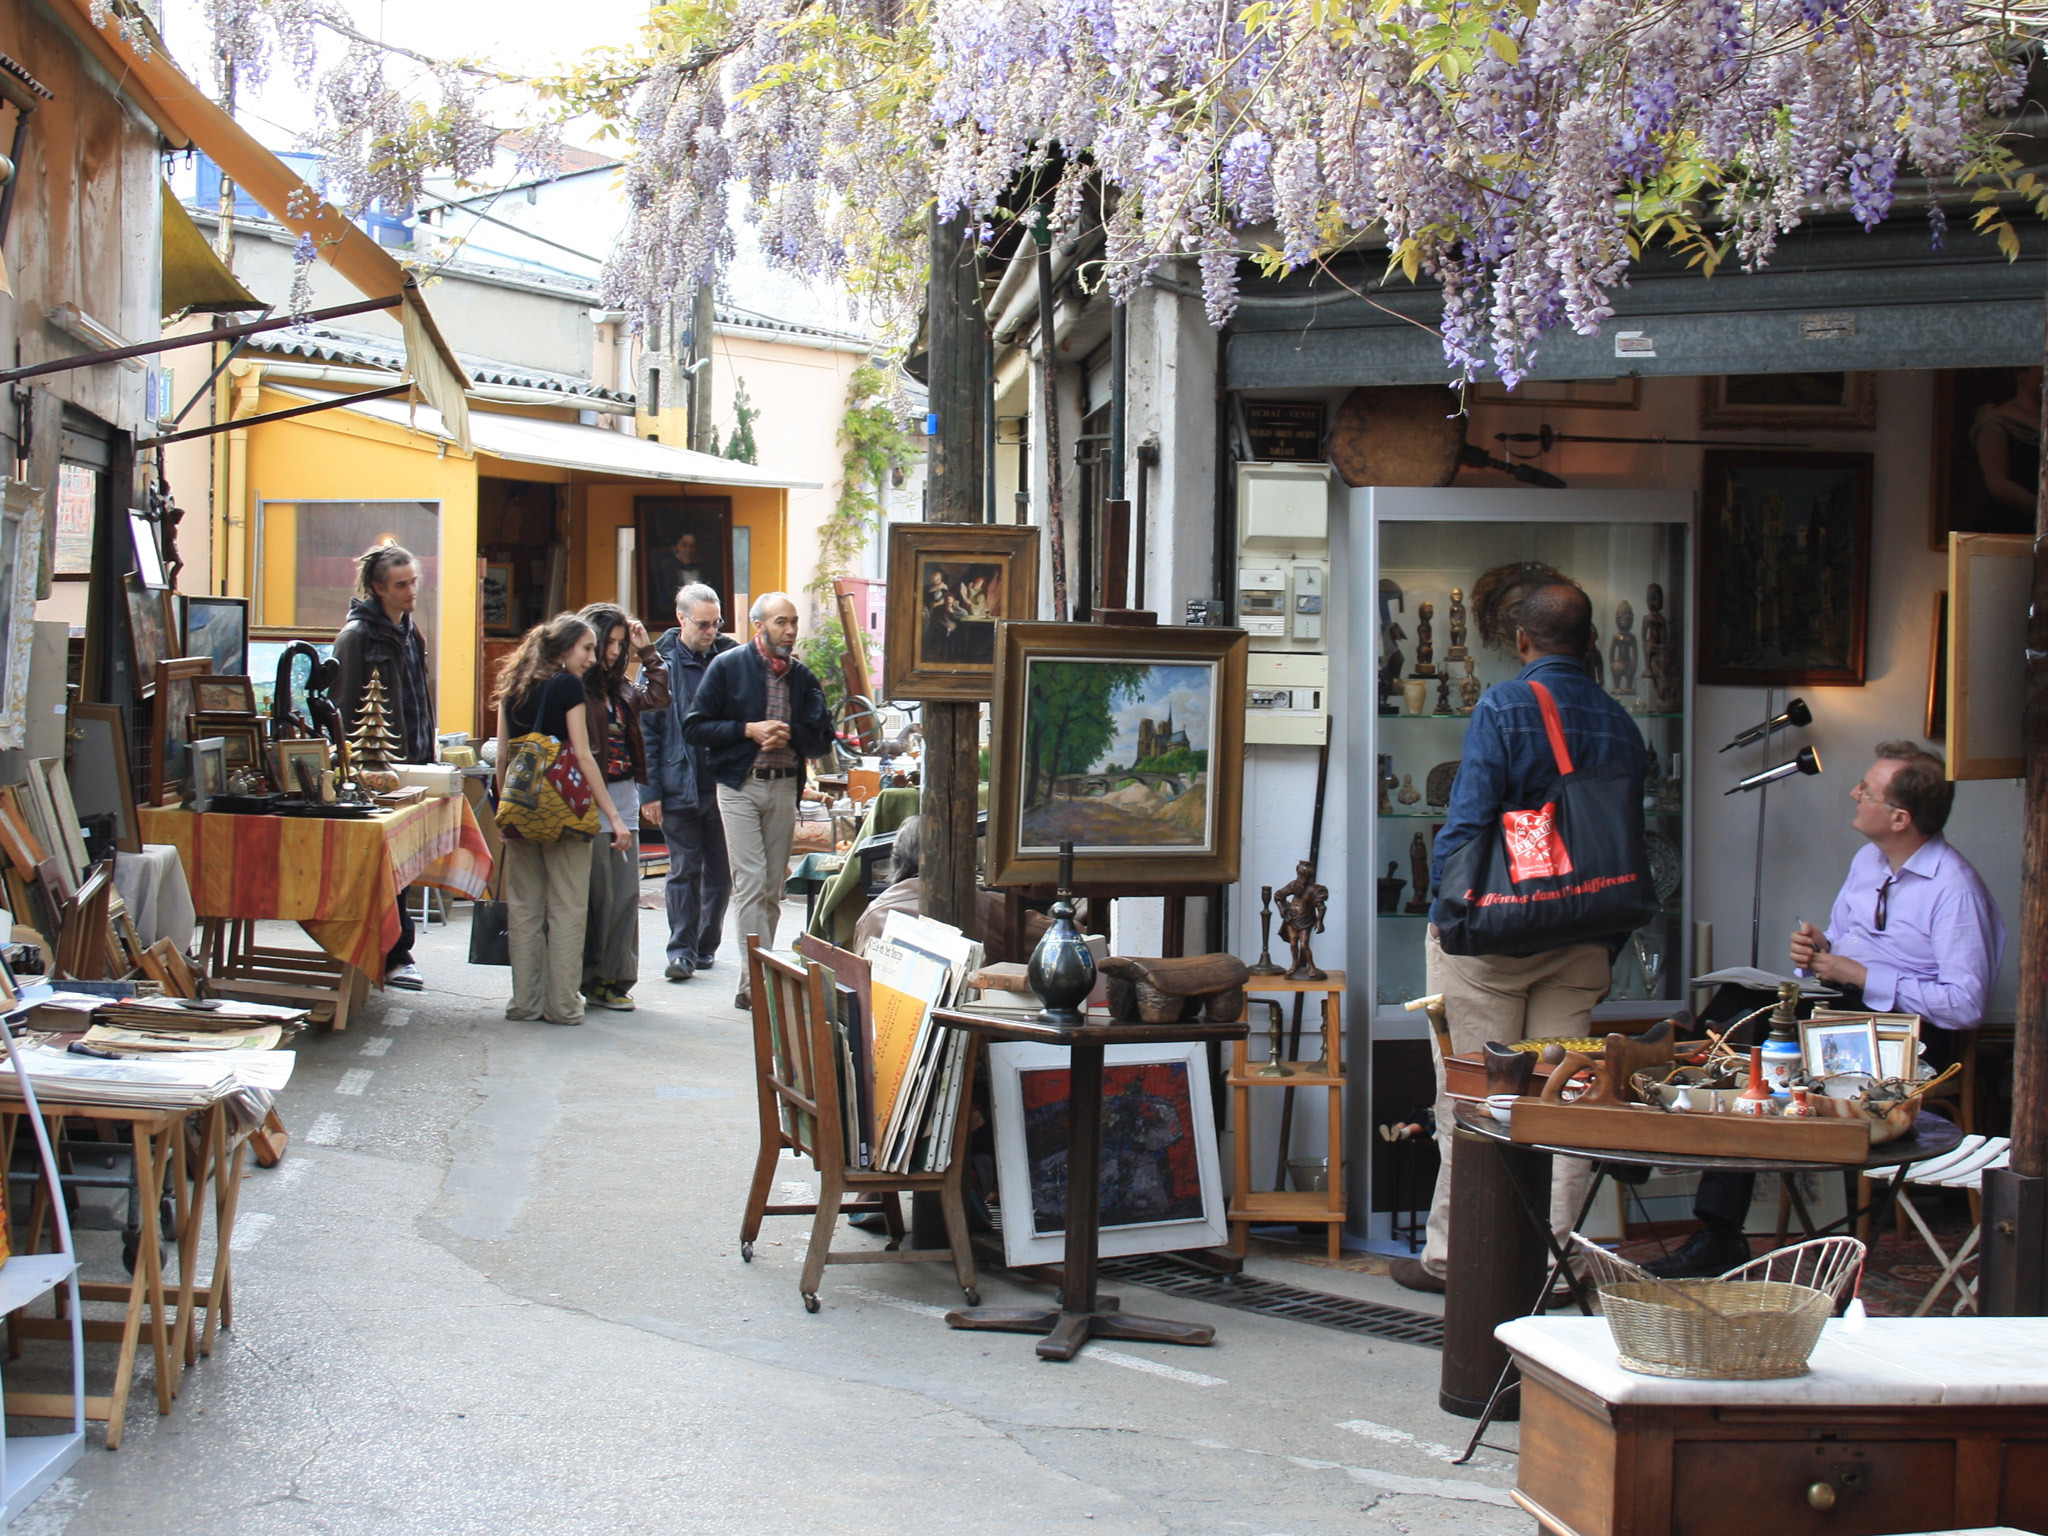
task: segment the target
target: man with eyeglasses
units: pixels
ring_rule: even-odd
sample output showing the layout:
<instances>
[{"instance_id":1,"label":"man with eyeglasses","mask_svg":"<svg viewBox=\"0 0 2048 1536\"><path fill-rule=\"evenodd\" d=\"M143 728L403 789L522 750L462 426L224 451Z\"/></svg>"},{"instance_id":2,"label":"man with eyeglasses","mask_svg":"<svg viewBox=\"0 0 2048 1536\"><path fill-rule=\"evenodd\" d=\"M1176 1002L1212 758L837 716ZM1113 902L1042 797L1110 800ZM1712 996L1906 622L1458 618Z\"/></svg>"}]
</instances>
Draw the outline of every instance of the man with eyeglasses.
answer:
<instances>
[{"instance_id":1,"label":"man with eyeglasses","mask_svg":"<svg viewBox=\"0 0 2048 1536\"><path fill-rule=\"evenodd\" d=\"M1837 1009L1918 1014L1923 1019L1923 1044L1936 1065L1958 1057L1959 1035L1979 1025L2001 965L2007 934L1995 903L1973 866L1942 837L1955 794L1942 759L1913 741L1880 743L1874 763L1850 793L1857 806L1852 826L1869 841L1854 857L1824 933L1801 921L1789 944L1793 965L1842 991ZM1743 1229L1753 1192L1753 1174L1708 1173L1702 1177L1694 1208L1702 1226L1674 1256L1646 1267L1662 1278L1715 1276L1752 1257Z\"/></svg>"},{"instance_id":2,"label":"man with eyeglasses","mask_svg":"<svg viewBox=\"0 0 2048 1536\"><path fill-rule=\"evenodd\" d=\"M713 658L738 644L723 633L719 596L708 586L693 582L678 589L675 601L677 624L659 637L655 646L670 670L672 704L641 722L647 745L650 796L642 808L643 820L662 829L670 863L664 892L670 930L665 979L680 983L714 964L733 882L708 749L687 744L681 727Z\"/></svg>"}]
</instances>

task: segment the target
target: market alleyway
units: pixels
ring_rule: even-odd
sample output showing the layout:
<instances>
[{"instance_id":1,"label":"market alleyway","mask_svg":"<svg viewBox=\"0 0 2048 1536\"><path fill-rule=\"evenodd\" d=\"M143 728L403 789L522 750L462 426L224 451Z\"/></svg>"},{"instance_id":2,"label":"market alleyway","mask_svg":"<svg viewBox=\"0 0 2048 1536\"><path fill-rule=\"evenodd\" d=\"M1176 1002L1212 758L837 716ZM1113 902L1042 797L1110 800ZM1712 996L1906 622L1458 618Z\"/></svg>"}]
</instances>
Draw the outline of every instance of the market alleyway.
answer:
<instances>
[{"instance_id":1,"label":"market alleyway","mask_svg":"<svg viewBox=\"0 0 2048 1536\"><path fill-rule=\"evenodd\" d=\"M236 1325L161 1420L140 1383L124 1446L110 1454L94 1428L85 1460L13 1527L13 1536L483 1536L631 1536L635 1533L1172 1533L1176 1536L1311 1536L1528 1531L1531 1522L1508 1504L1509 1458L1448 1466L1471 1426L1436 1409L1437 1352L1140 1291L1145 1312L1217 1325L1211 1349L1095 1345L1067 1366L1039 1362L1025 1337L949 1332L936 1315L959 1295L935 1266L828 1269L822 1314L806 1316L796 1294L804 1221L771 1218L752 1265L740 1263L736 1233L757 1138L748 1025L732 1007L734 951L689 986L643 981L638 1010L563 1029L502 1019L505 972L466 965L467 908L420 943L426 992L382 994L347 1033L307 1035L282 1110L296 1137L281 1167L250 1172L237 1231ZM1253 1270L1313 1288L1412 1303L1383 1279L1263 1260ZM119 1265L115 1233L85 1232L87 1271ZM988 1303L1018 1305L1033 1293L984 1277ZM643 911L643 954L660 955L659 914ZM91 1352L104 1381L109 1348Z\"/></svg>"}]
</instances>

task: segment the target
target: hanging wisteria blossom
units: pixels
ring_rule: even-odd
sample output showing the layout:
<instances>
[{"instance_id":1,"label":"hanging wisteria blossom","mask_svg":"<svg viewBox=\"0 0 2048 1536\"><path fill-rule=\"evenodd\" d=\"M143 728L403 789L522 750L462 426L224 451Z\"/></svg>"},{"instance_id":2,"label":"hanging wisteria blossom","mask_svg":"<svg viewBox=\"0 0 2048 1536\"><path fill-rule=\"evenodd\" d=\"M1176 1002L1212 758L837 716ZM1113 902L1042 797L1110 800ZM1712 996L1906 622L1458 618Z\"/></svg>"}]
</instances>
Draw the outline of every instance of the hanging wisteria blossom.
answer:
<instances>
[{"instance_id":1,"label":"hanging wisteria blossom","mask_svg":"<svg viewBox=\"0 0 2048 1536\"><path fill-rule=\"evenodd\" d=\"M1951 188L2005 184L2040 199L1998 142L2048 10L2037 0L1996 8L1951 0L1518 0L698 0L662 8L653 54L630 88L632 232L607 276L613 298L651 314L716 268L730 186L743 182L769 257L801 272L847 278L872 294L914 294L925 211L990 220L1007 214L1026 171L1057 235L1103 222L1105 277L1120 298L1172 259L1195 263L1214 323L1232 315L1242 259L1278 274L1361 242L1384 242L1393 270L1440 284L1444 349L1454 371L1519 377L1551 325L1597 333L1632 260L1650 241L1672 241L1703 265L1767 262L1779 237L1818 210L1847 209L1868 228L1887 217L1905 174Z\"/></svg>"}]
</instances>

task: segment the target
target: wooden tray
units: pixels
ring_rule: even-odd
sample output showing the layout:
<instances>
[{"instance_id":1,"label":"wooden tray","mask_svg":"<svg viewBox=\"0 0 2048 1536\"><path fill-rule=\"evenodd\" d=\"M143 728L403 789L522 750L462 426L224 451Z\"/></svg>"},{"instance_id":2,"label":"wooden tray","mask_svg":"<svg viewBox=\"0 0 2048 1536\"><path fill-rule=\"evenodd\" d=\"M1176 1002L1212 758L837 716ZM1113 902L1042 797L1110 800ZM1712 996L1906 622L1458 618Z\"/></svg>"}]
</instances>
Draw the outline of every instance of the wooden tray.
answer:
<instances>
[{"instance_id":1,"label":"wooden tray","mask_svg":"<svg viewBox=\"0 0 2048 1536\"><path fill-rule=\"evenodd\" d=\"M1525 1096L1514 1101L1511 1140L1588 1149L1857 1165L1867 1161L1871 1143L1866 1125L1841 1119L1790 1119L1736 1115L1675 1114L1646 1108L1606 1108L1547 1102Z\"/></svg>"}]
</instances>

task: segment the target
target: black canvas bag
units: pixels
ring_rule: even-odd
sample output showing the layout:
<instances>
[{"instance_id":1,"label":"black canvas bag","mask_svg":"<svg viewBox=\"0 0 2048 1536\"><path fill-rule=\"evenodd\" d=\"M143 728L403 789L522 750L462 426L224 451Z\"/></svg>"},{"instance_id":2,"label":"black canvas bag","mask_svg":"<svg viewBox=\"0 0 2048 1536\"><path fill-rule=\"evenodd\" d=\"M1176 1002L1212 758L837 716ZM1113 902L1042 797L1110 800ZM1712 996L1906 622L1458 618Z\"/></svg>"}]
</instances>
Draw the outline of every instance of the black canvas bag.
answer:
<instances>
[{"instance_id":1,"label":"black canvas bag","mask_svg":"<svg viewBox=\"0 0 2048 1536\"><path fill-rule=\"evenodd\" d=\"M469 943L469 963L477 965L509 966L511 962L509 953L507 904L502 900L479 899L473 903L472 922Z\"/></svg>"},{"instance_id":2,"label":"black canvas bag","mask_svg":"<svg viewBox=\"0 0 2048 1536\"><path fill-rule=\"evenodd\" d=\"M1542 714L1559 775L1550 795L1540 806L1503 810L1495 827L1471 839L1447 858L1439 886L1439 939L1444 953L1456 955L1525 955L1610 939L1641 927L1659 913L1644 840L1641 807L1626 764L1615 762L1575 772L1554 699L1542 683L1529 682Z\"/></svg>"}]
</instances>

